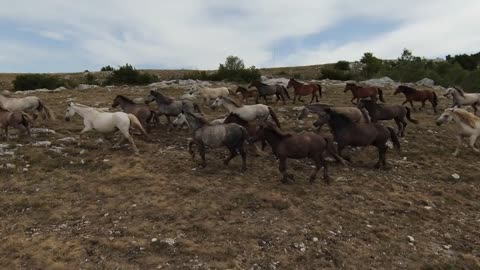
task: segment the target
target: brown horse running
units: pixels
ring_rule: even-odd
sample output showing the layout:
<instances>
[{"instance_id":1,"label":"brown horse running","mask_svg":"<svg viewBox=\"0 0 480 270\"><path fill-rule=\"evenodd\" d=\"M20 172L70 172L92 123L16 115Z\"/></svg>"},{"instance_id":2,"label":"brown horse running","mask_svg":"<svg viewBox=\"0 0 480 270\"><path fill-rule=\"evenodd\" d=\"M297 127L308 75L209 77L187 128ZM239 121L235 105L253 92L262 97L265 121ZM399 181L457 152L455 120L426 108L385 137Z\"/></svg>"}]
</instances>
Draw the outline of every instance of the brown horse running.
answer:
<instances>
[{"instance_id":1,"label":"brown horse running","mask_svg":"<svg viewBox=\"0 0 480 270\"><path fill-rule=\"evenodd\" d=\"M258 95L258 91L255 89L250 90L245 88L241 86L238 86L236 92L235 90L235 94L240 93L242 96L241 102L245 101L246 104L248 104L248 99L251 98L256 98Z\"/></svg>"},{"instance_id":2,"label":"brown horse running","mask_svg":"<svg viewBox=\"0 0 480 270\"><path fill-rule=\"evenodd\" d=\"M350 90L353 94L353 98L351 99L351 103L356 104L356 103L352 102L356 99L357 100L356 102L358 103L361 98L366 98L370 97L373 101L377 102L377 95L381 102L385 102L384 98L383 97L383 92L380 88L376 87L369 87L357 86L356 84L352 83L347 83L345 87L344 92L345 93Z\"/></svg>"},{"instance_id":3,"label":"brown horse running","mask_svg":"<svg viewBox=\"0 0 480 270\"><path fill-rule=\"evenodd\" d=\"M403 85L401 85L396 88L394 95L401 93L405 94L406 100L401 104L403 105L409 102L413 110L415 110L415 107L413 105L413 101L417 101L422 102L422 106L421 108L422 110L425 106L425 102L428 100L432 105L432 106L434 113L438 113L436 108L438 104L438 100L437 96L434 91L426 90L417 90L411 87Z\"/></svg>"},{"instance_id":4,"label":"brown horse running","mask_svg":"<svg viewBox=\"0 0 480 270\"><path fill-rule=\"evenodd\" d=\"M149 123L158 123L158 117L155 111L151 110L147 105L143 104L137 104L132 100L122 95L117 95L114 99L112 104L112 108L116 108L118 106L126 113L135 115L138 119L144 128L145 127L149 131Z\"/></svg>"},{"instance_id":5,"label":"brown horse running","mask_svg":"<svg viewBox=\"0 0 480 270\"><path fill-rule=\"evenodd\" d=\"M247 131L250 137L254 137L256 134L258 130L259 126L253 121L249 122L244 120L234 113L231 113L224 119L222 124L235 123L239 125L244 127ZM260 156L266 156L266 152L261 151L264 150L266 146L266 141L262 140L262 149L260 150L257 145L253 143L251 144L253 148L253 153L254 153Z\"/></svg>"},{"instance_id":6,"label":"brown horse running","mask_svg":"<svg viewBox=\"0 0 480 270\"><path fill-rule=\"evenodd\" d=\"M279 160L279 170L282 175L281 181L284 183L288 183L289 179L294 179L292 174L287 173L287 158L294 159L298 159L309 158L313 160L315 164L315 169L309 179L311 184L313 183L319 170L323 165L324 169L323 177L325 182L329 185L330 181L328 173L327 165L323 157L323 152L326 151L333 156L338 161L343 162L343 161L334 150L333 141L329 140L318 134L305 132L297 134L291 134L282 132L273 124L267 121L262 124L254 137L248 140L252 142L259 140L266 140L272 148L275 155Z\"/></svg>"},{"instance_id":7,"label":"brown horse running","mask_svg":"<svg viewBox=\"0 0 480 270\"><path fill-rule=\"evenodd\" d=\"M298 101L303 102L300 97L310 95L312 96L310 103L312 103L315 97L317 103L318 101L319 103L319 96L322 97L322 89L321 85L317 84L310 83L306 84L299 82L292 78L288 81L287 89L293 86L294 90L293 104L295 104L298 95Z\"/></svg>"}]
</instances>

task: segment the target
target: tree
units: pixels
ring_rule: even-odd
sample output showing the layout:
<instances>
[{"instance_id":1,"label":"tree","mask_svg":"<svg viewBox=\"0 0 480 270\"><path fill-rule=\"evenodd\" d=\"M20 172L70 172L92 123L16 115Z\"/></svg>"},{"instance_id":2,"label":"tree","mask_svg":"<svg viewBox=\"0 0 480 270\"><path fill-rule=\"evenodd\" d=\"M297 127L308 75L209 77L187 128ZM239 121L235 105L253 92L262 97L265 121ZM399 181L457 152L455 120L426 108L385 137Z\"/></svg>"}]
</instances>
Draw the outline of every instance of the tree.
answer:
<instances>
[{"instance_id":1,"label":"tree","mask_svg":"<svg viewBox=\"0 0 480 270\"><path fill-rule=\"evenodd\" d=\"M376 57L370 52L366 52L361 59L360 62L366 65L363 71L367 77L369 77L379 72L382 67L383 63L382 60Z\"/></svg>"},{"instance_id":2,"label":"tree","mask_svg":"<svg viewBox=\"0 0 480 270\"><path fill-rule=\"evenodd\" d=\"M338 61L334 66L335 69L345 71L349 71L350 69L350 63L347 61Z\"/></svg>"},{"instance_id":3,"label":"tree","mask_svg":"<svg viewBox=\"0 0 480 270\"><path fill-rule=\"evenodd\" d=\"M236 71L245 69L245 66L243 60L236 56L232 56L232 55L227 57L224 64L220 64L219 69L220 70Z\"/></svg>"},{"instance_id":4,"label":"tree","mask_svg":"<svg viewBox=\"0 0 480 270\"><path fill-rule=\"evenodd\" d=\"M405 48L404 48L400 57L398 60L401 61L406 62L415 60L414 59L414 57L411 51Z\"/></svg>"}]
</instances>

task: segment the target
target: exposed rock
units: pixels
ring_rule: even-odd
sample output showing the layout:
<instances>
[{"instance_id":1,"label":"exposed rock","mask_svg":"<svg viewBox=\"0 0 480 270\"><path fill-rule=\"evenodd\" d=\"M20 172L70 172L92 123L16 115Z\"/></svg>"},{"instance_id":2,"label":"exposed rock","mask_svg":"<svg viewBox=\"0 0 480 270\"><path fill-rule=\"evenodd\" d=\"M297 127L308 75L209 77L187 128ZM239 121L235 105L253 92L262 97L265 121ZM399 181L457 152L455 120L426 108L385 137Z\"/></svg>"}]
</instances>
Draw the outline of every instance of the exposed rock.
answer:
<instances>
[{"instance_id":1,"label":"exposed rock","mask_svg":"<svg viewBox=\"0 0 480 270\"><path fill-rule=\"evenodd\" d=\"M32 144L32 145L36 147L47 147L51 145L52 143L49 141L39 141Z\"/></svg>"},{"instance_id":2,"label":"exposed rock","mask_svg":"<svg viewBox=\"0 0 480 270\"><path fill-rule=\"evenodd\" d=\"M31 128L31 133L35 134L39 134L43 133L48 134L55 134L55 131L50 129L44 128Z\"/></svg>"},{"instance_id":3,"label":"exposed rock","mask_svg":"<svg viewBox=\"0 0 480 270\"><path fill-rule=\"evenodd\" d=\"M456 173L454 173L450 176L455 180L459 180L460 179L460 175Z\"/></svg>"},{"instance_id":4,"label":"exposed rock","mask_svg":"<svg viewBox=\"0 0 480 270\"><path fill-rule=\"evenodd\" d=\"M95 88L100 87L96 85L80 84L79 84L77 88L79 90L85 90L93 88Z\"/></svg>"},{"instance_id":5,"label":"exposed rock","mask_svg":"<svg viewBox=\"0 0 480 270\"><path fill-rule=\"evenodd\" d=\"M303 110L304 108L304 106L300 106L296 107L293 107L292 110L295 111L299 112Z\"/></svg>"},{"instance_id":6,"label":"exposed rock","mask_svg":"<svg viewBox=\"0 0 480 270\"><path fill-rule=\"evenodd\" d=\"M77 140L75 138L71 137L66 137L56 140L63 143L73 143Z\"/></svg>"},{"instance_id":7,"label":"exposed rock","mask_svg":"<svg viewBox=\"0 0 480 270\"><path fill-rule=\"evenodd\" d=\"M142 97L139 97L132 99L134 103L139 104L143 104L145 103L145 99Z\"/></svg>"},{"instance_id":8,"label":"exposed rock","mask_svg":"<svg viewBox=\"0 0 480 270\"><path fill-rule=\"evenodd\" d=\"M433 87L434 85L434 81L431 79L427 78L423 78L422 80L416 82L416 84L420 86Z\"/></svg>"},{"instance_id":9,"label":"exposed rock","mask_svg":"<svg viewBox=\"0 0 480 270\"><path fill-rule=\"evenodd\" d=\"M272 85L279 84L285 86L283 87L287 87L289 80L290 79L284 78L276 78L268 79L268 78L264 80L262 78L262 82L266 84Z\"/></svg>"},{"instance_id":10,"label":"exposed rock","mask_svg":"<svg viewBox=\"0 0 480 270\"><path fill-rule=\"evenodd\" d=\"M391 79L388 77L382 77L384 78L372 79L360 82L363 84L371 86L379 87L394 86L395 84L395 82Z\"/></svg>"}]
</instances>

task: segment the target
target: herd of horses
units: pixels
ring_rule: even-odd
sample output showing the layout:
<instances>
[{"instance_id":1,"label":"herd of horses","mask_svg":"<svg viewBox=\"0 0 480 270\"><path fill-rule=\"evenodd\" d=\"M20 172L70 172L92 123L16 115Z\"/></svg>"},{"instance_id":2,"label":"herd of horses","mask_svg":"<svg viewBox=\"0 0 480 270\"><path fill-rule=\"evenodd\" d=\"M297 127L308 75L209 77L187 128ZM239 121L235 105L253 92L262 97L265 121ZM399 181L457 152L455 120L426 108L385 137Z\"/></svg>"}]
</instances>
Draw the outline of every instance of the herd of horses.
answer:
<instances>
[{"instance_id":1,"label":"herd of horses","mask_svg":"<svg viewBox=\"0 0 480 270\"><path fill-rule=\"evenodd\" d=\"M416 109L412 102L422 102L422 110L428 100L432 104L433 113L437 113L438 98L435 92L428 90L418 90L402 84L396 88L394 94L404 93L406 99L401 105L387 104L384 98L383 90L377 87L363 86L347 82L344 92L352 91L351 106L337 106L318 102L322 95L322 85L315 83L303 83L291 78L286 87L280 84L270 85L260 82L252 82L246 88L238 86L235 92L224 87L192 89L181 98L172 98L158 91L151 90L141 104L123 95L117 95L113 100L112 107L122 109L113 113L104 108L96 108L72 102L68 103L64 120L68 121L76 114L83 118L84 127L81 134L92 130L102 133L109 133L120 131L122 137L113 147L117 147L127 139L136 154L140 153L131 134L132 129L138 130L150 142L149 131L159 125L161 116L166 117L168 129L187 126L192 135L188 143L188 150L193 159L198 151L201 159L201 168L206 166L206 149L226 147L230 154L224 161L226 165L239 154L242 159L241 172L247 171L247 146L260 155L267 155L265 151L266 145L270 146L272 154L278 159L282 182L286 183L294 179L293 175L287 172L287 159L299 159L308 158L314 161L315 168L309 179L312 183L320 169L324 168L323 178L325 182L329 183L327 156L333 158L336 162L344 165L352 159L343 153L347 146L354 147L375 146L378 151L378 159L375 168L387 168L386 156L389 140L395 149L401 150L399 137L404 137L408 121L418 125L418 120L413 119L411 111ZM468 93L457 87L450 87L443 94L454 101L452 106L444 111L436 121L437 126L453 120L459 127L457 136L458 146L453 154L458 156L463 137L469 137L469 144L476 153L480 151L475 146L475 142L480 133L480 118L475 115L480 104L480 94ZM30 133L30 127L39 113L46 119L55 119L53 112L37 97L14 98L0 95L0 125L8 138L8 126ZM300 120L312 113L318 116L313 125L318 128L317 132L290 133L282 130L281 122L274 109L268 105L268 100L272 95L285 104L290 97L288 89L293 88L293 102L302 101L301 97L311 96L310 104L306 105L296 118ZM224 108L228 113L224 118L207 121L204 112L206 106L213 110ZM394 120L397 126L397 130L381 123L385 120ZM460 107L463 106L473 106L474 114ZM327 124L331 133L324 133L321 127ZM255 104L247 104L250 98L255 98ZM233 98L237 93L241 94L241 99ZM151 102L156 102L156 108L152 109ZM261 142L261 150L255 143ZM411 108L403 105L410 103ZM262 98L265 104L259 103Z\"/></svg>"}]
</instances>

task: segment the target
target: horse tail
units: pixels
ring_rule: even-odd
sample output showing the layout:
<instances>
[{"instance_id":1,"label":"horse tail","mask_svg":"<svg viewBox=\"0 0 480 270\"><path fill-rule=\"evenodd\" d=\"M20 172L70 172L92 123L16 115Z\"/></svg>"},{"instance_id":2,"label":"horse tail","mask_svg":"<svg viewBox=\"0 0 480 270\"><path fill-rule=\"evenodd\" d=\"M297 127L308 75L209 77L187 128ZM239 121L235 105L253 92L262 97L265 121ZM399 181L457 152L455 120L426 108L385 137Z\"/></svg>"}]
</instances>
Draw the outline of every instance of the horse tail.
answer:
<instances>
[{"instance_id":1,"label":"horse tail","mask_svg":"<svg viewBox=\"0 0 480 270\"><path fill-rule=\"evenodd\" d=\"M199 106L196 102L192 102L193 104L194 111L196 110L198 113L203 114L203 112L201 106Z\"/></svg>"},{"instance_id":2,"label":"horse tail","mask_svg":"<svg viewBox=\"0 0 480 270\"><path fill-rule=\"evenodd\" d=\"M385 100L383 96L383 90L379 88L377 88L380 101L384 103L385 103Z\"/></svg>"},{"instance_id":3,"label":"horse tail","mask_svg":"<svg viewBox=\"0 0 480 270\"><path fill-rule=\"evenodd\" d=\"M326 143L326 149L329 154L338 162L343 163L341 164L345 165L345 163L341 157L339 156L337 151L335 148L334 143L332 138L328 137L324 137L324 139Z\"/></svg>"},{"instance_id":4,"label":"horse tail","mask_svg":"<svg viewBox=\"0 0 480 270\"><path fill-rule=\"evenodd\" d=\"M288 92L286 87L282 85L281 84L282 90L283 90L285 95L286 95L289 100L291 99Z\"/></svg>"},{"instance_id":5,"label":"horse tail","mask_svg":"<svg viewBox=\"0 0 480 270\"><path fill-rule=\"evenodd\" d=\"M271 107L268 107L269 113L272 118L278 127L281 128L280 122L279 121L275 113Z\"/></svg>"},{"instance_id":6,"label":"horse tail","mask_svg":"<svg viewBox=\"0 0 480 270\"><path fill-rule=\"evenodd\" d=\"M55 120L55 116L52 110L47 106L40 100L38 100L39 104L38 109L36 110L42 111L44 112L47 119L50 120Z\"/></svg>"},{"instance_id":7,"label":"horse tail","mask_svg":"<svg viewBox=\"0 0 480 270\"><path fill-rule=\"evenodd\" d=\"M411 116L411 112L410 108L406 107L405 106L407 113L406 111L406 116L409 121L415 124L418 124L418 120L412 119Z\"/></svg>"},{"instance_id":8,"label":"horse tail","mask_svg":"<svg viewBox=\"0 0 480 270\"><path fill-rule=\"evenodd\" d=\"M127 114L128 117L130 121L130 125L135 127L135 128L139 129L142 134L149 140L151 140L150 139L147 133L142 125L136 116L132 114Z\"/></svg>"},{"instance_id":9,"label":"horse tail","mask_svg":"<svg viewBox=\"0 0 480 270\"><path fill-rule=\"evenodd\" d=\"M320 84L316 84L318 88L318 92L320 97L322 97L322 86Z\"/></svg>"},{"instance_id":10,"label":"horse tail","mask_svg":"<svg viewBox=\"0 0 480 270\"><path fill-rule=\"evenodd\" d=\"M433 95L433 105L434 107L438 105L438 98L435 92L432 91Z\"/></svg>"},{"instance_id":11,"label":"horse tail","mask_svg":"<svg viewBox=\"0 0 480 270\"><path fill-rule=\"evenodd\" d=\"M401 147L400 142L397 135L395 131L392 127L387 127L390 133L390 138L394 146L394 148L400 151Z\"/></svg>"}]
</instances>

